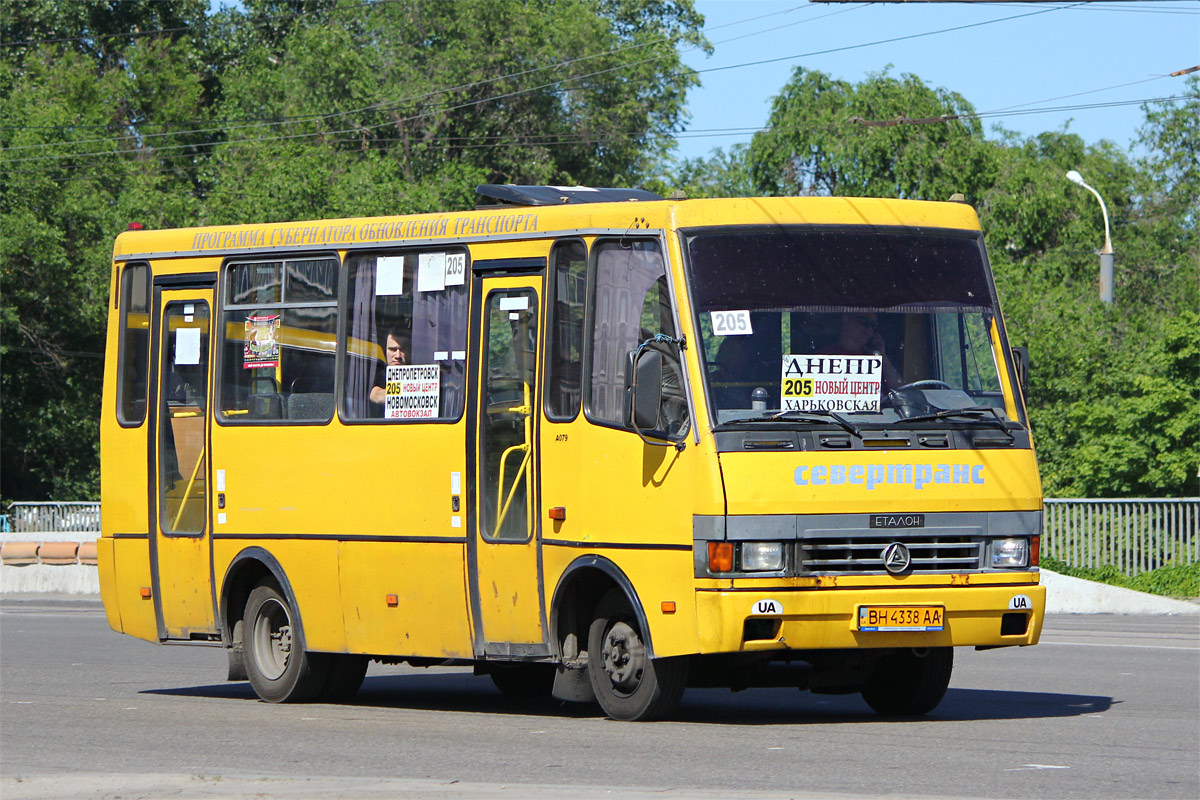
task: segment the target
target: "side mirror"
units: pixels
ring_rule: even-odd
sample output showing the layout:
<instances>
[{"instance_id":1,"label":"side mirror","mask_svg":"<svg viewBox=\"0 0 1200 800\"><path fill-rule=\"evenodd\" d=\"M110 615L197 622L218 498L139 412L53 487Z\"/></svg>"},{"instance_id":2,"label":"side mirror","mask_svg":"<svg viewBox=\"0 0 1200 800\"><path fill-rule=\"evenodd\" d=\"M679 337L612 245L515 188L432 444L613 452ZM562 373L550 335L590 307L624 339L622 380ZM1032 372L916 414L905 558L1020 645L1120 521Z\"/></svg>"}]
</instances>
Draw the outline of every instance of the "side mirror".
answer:
<instances>
[{"instance_id":1,"label":"side mirror","mask_svg":"<svg viewBox=\"0 0 1200 800\"><path fill-rule=\"evenodd\" d=\"M662 400L662 382L663 366L662 353L650 348L630 351L627 357L626 380L626 420L640 433L644 431L655 432L659 431L659 411Z\"/></svg>"},{"instance_id":2,"label":"side mirror","mask_svg":"<svg viewBox=\"0 0 1200 800\"><path fill-rule=\"evenodd\" d=\"M1024 347L1012 347L1011 349L1016 375L1021 391L1023 400L1028 404L1028 388L1030 368L1030 361L1028 349Z\"/></svg>"}]
</instances>

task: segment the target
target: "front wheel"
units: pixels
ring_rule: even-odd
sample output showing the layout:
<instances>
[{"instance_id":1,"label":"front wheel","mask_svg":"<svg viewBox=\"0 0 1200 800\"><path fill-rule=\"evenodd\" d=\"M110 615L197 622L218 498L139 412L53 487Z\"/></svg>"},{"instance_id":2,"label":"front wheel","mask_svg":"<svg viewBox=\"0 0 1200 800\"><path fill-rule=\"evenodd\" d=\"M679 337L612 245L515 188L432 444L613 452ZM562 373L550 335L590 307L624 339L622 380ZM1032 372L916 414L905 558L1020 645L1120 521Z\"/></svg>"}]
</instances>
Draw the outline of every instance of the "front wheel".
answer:
<instances>
[{"instance_id":1,"label":"front wheel","mask_svg":"<svg viewBox=\"0 0 1200 800\"><path fill-rule=\"evenodd\" d=\"M304 650L298 631L298 615L287 600L272 584L259 584L249 595L243 619L244 661L247 674L254 689L261 699L270 702L301 702L313 699L322 689L328 676L329 664L325 659L311 657Z\"/></svg>"},{"instance_id":2,"label":"front wheel","mask_svg":"<svg viewBox=\"0 0 1200 800\"><path fill-rule=\"evenodd\" d=\"M603 711L613 719L635 721L659 719L672 713L678 706L686 687L687 661L683 658L656 659L649 657L640 626L623 592L615 588L604 596L596 608L588 639L588 672L593 691Z\"/></svg>"},{"instance_id":3,"label":"front wheel","mask_svg":"<svg viewBox=\"0 0 1200 800\"><path fill-rule=\"evenodd\" d=\"M931 711L941 702L949 684L953 665L953 647L942 647L917 650L910 649L898 651L881 659L877 664L873 674L861 691L863 698L873 710L880 714L892 716L922 715Z\"/></svg>"}]
</instances>

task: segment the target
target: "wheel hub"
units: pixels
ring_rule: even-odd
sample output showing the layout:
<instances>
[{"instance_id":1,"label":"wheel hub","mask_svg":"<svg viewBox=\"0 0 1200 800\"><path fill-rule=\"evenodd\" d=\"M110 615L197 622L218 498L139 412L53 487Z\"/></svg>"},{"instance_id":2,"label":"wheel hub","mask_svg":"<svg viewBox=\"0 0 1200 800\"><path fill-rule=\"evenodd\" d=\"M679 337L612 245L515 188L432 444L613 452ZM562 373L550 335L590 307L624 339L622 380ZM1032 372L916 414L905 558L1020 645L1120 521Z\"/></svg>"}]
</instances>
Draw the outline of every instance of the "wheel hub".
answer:
<instances>
[{"instance_id":1,"label":"wheel hub","mask_svg":"<svg viewBox=\"0 0 1200 800\"><path fill-rule=\"evenodd\" d=\"M645 648L637 631L625 622L619 621L610 628L606 636L602 653L604 668L615 690L627 694L633 693L640 684L645 667Z\"/></svg>"}]
</instances>

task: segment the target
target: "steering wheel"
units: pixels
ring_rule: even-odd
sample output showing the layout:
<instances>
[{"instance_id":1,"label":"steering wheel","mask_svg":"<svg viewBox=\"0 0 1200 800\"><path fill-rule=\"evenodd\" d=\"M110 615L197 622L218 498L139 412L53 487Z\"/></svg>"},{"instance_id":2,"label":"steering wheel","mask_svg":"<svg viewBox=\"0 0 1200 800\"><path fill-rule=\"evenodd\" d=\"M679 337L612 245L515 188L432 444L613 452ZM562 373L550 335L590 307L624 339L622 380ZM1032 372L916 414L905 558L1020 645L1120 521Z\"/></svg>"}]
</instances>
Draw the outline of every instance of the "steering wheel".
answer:
<instances>
[{"instance_id":1,"label":"steering wheel","mask_svg":"<svg viewBox=\"0 0 1200 800\"><path fill-rule=\"evenodd\" d=\"M943 381L935 379L926 379L917 381L903 385L892 391L897 392L912 388L917 389L934 388L950 390L954 387Z\"/></svg>"}]
</instances>

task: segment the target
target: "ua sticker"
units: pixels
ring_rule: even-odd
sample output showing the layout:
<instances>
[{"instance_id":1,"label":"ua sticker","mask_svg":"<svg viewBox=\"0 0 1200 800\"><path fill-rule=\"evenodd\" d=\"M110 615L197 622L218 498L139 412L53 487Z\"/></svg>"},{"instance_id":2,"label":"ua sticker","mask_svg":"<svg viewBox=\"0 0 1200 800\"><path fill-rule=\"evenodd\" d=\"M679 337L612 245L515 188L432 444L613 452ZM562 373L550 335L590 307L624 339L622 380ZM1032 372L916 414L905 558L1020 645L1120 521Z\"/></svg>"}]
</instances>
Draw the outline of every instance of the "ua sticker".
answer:
<instances>
[{"instance_id":1,"label":"ua sticker","mask_svg":"<svg viewBox=\"0 0 1200 800\"><path fill-rule=\"evenodd\" d=\"M1028 596L1021 594L1012 597L1009 603L1008 608L1011 610L1032 610L1032 605L1031 601Z\"/></svg>"},{"instance_id":2,"label":"ua sticker","mask_svg":"<svg viewBox=\"0 0 1200 800\"><path fill-rule=\"evenodd\" d=\"M755 602L751 610L751 615L779 615L783 613L783 605L778 601L770 599L764 599Z\"/></svg>"}]
</instances>

